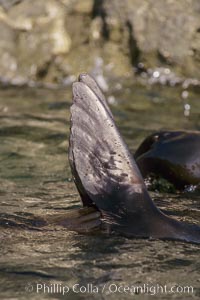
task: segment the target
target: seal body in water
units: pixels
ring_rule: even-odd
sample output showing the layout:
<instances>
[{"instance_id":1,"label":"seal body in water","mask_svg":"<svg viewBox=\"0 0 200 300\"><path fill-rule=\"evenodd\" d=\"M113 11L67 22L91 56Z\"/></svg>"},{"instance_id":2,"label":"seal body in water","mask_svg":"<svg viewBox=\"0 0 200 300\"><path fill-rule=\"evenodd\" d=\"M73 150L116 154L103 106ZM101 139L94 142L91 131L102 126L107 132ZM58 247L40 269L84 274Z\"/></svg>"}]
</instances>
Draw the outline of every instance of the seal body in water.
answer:
<instances>
[{"instance_id":1,"label":"seal body in water","mask_svg":"<svg viewBox=\"0 0 200 300\"><path fill-rule=\"evenodd\" d=\"M196 225L191 225L172 219L161 212L153 202L146 188L144 181L137 165L122 138L114 122L112 114L101 91L94 80L88 74L81 74L78 82L73 83L73 103L71 107L71 121L69 153L69 160L74 180L82 200L84 206L91 207L100 211L102 218L102 222L109 231L113 231L129 237L171 239L197 243L200 243L200 227Z\"/></svg>"},{"instance_id":2,"label":"seal body in water","mask_svg":"<svg viewBox=\"0 0 200 300\"><path fill-rule=\"evenodd\" d=\"M147 137L142 143L137 150L134 156L136 160L138 166L141 172L144 177L148 176L152 174L158 175L166 179L170 182L174 184L177 188L181 189L189 185L196 185L200 184L200 132L196 131L164 131L162 132L157 132Z\"/></svg>"}]
</instances>

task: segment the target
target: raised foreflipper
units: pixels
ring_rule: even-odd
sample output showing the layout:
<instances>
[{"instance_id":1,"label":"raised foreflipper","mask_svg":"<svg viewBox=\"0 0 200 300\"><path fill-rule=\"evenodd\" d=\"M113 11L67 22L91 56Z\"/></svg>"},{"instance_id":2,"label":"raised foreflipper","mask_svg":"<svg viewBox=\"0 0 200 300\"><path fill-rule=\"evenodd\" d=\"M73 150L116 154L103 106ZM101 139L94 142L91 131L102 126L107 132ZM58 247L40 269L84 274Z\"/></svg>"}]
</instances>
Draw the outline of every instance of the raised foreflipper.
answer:
<instances>
[{"instance_id":1,"label":"raised foreflipper","mask_svg":"<svg viewBox=\"0 0 200 300\"><path fill-rule=\"evenodd\" d=\"M200 227L179 222L163 214L154 204L148 193L138 167L130 154L121 136L116 127L111 114L104 99L96 93L92 82L87 80L73 83L73 104L71 108L71 125L69 155L73 176L84 205L97 207L101 211L103 223L112 231L115 231L130 237L149 237L165 239L176 239L191 242L200 243Z\"/></svg>"},{"instance_id":2,"label":"raised foreflipper","mask_svg":"<svg viewBox=\"0 0 200 300\"><path fill-rule=\"evenodd\" d=\"M104 105L107 111L111 118L113 118L112 112L111 111L108 105L105 97L101 90L95 81L92 77L85 73L81 74L80 74L79 78L79 82L81 82L88 86L93 92L97 97Z\"/></svg>"},{"instance_id":3,"label":"raised foreflipper","mask_svg":"<svg viewBox=\"0 0 200 300\"><path fill-rule=\"evenodd\" d=\"M74 148L73 144L73 140L74 139L70 138L69 145L69 160L73 177L78 190L82 200L83 205L90 206L94 206L94 203L90 198L88 194L85 190L82 184L76 169L75 164L74 156L72 150ZM95 95L104 106L107 111L107 112L112 119L113 117L112 113L111 111L102 92L93 78L88 75L89 74L83 73L85 74L80 74L79 78L79 82L88 86Z\"/></svg>"}]
</instances>

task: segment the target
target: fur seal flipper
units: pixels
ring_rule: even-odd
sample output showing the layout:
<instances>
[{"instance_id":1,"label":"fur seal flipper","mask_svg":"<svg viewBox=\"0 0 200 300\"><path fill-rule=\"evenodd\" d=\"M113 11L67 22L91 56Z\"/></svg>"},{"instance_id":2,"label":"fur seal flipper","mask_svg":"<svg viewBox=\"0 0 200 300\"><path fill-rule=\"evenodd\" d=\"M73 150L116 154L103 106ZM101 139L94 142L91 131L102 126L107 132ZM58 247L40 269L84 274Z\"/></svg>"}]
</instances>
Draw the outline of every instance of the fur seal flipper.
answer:
<instances>
[{"instance_id":1,"label":"fur seal flipper","mask_svg":"<svg viewBox=\"0 0 200 300\"><path fill-rule=\"evenodd\" d=\"M100 94L96 92L96 84L92 78L84 74L84 81L80 75L80 81L73 84L73 104L71 107L71 126L70 135L69 158L70 163L76 186L81 196L84 205L89 206L96 206L101 212L103 221L111 230L119 232L124 235L131 237L149 237L165 239L174 239L192 242L200 243L200 227L193 225L188 225L177 221L164 215L156 206L149 195L140 172L135 162L114 123L112 115L105 100Z\"/></svg>"}]
</instances>

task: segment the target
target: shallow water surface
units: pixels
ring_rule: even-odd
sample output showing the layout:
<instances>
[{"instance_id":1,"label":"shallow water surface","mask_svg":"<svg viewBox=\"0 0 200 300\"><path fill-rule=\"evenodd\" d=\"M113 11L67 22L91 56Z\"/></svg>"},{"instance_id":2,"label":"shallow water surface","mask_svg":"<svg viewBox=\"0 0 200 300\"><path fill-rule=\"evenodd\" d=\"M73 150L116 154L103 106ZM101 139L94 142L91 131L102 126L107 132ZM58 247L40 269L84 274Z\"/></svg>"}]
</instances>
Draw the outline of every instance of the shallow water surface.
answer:
<instances>
[{"instance_id":1,"label":"shallow water surface","mask_svg":"<svg viewBox=\"0 0 200 300\"><path fill-rule=\"evenodd\" d=\"M0 199L1 203L0 218L0 280L1 286L0 299L112 299L151 298L153 294L158 299L200 299L200 246L178 242L135 239L99 234L84 235L69 231L62 227L52 225L43 228L39 226L43 217L65 212L80 205L79 197L71 177L67 156L69 128L69 109L71 101L71 88L52 90L24 88L20 89L9 88L0 90ZM135 150L144 137L156 130L165 129L189 129L200 130L200 101L198 93L190 92L186 100L181 97L182 91L180 87L142 86L122 83L122 89L113 87L110 98L111 106L116 121L131 151ZM198 191L194 193L174 194L152 193L153 198L161 209L178 219L194 223L200 223L200 196ZM147 292L144 296L141 289L135 294L131 288L135 285L145 287ZM190 104L190 116L184 116L185 104ZM178 286L180 291L172 294L168 289L173 286ZM193 287L189 294L180 292L185 287ZM165 285L168 293L161 291Z\"/></svg>"}]
</instances>

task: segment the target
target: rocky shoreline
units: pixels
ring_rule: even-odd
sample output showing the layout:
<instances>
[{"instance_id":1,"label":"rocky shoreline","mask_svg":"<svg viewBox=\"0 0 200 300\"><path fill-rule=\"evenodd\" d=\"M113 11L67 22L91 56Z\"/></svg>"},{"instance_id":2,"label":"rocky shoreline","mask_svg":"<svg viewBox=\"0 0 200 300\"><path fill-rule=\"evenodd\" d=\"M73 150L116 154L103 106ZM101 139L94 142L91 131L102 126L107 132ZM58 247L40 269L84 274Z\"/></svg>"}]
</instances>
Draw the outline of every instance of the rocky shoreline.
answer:
<instances>
[{"instance_id":1,"label":"rocky shoreline","mask_svg":"<svg viewBox=\"0 0 200 300\"><path fill-rule=\"evenodd\" d=\"M36 0L0 0L0 81L5 84L22 85L37 82L45 84L67 84L73 76L84 71L96 73L103 73L112 77L131 77L135 74L150 74L152 70L170 70L170 74L176 74L175 78L183 78L182 82L187 78L195 78L199 83L200 75L200 2L196 0L177 1L173 0L128 0L124 1L114 0L48 0L44 1Z\"/></svg>"}]
</instances>

